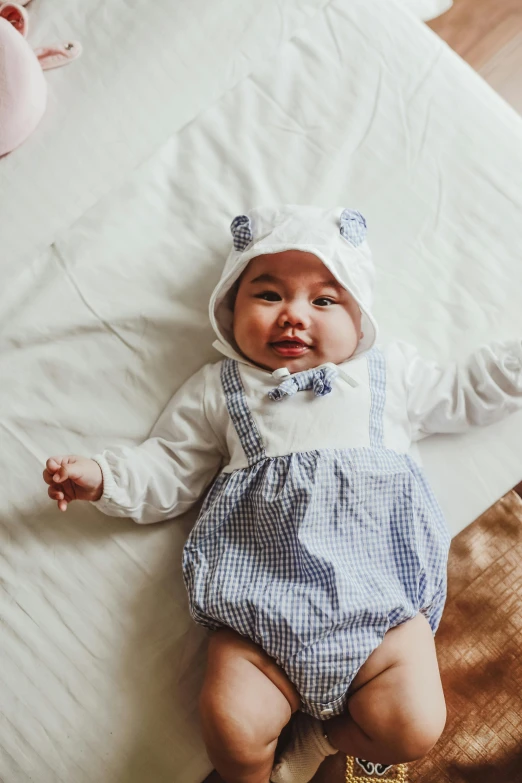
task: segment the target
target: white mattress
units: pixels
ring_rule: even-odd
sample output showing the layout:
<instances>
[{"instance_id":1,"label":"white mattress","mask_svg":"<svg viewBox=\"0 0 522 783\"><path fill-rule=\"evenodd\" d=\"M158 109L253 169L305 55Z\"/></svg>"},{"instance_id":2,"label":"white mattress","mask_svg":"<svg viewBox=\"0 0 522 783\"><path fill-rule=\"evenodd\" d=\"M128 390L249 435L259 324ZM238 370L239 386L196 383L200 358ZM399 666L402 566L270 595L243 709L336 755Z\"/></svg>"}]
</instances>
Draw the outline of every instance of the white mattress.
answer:
<instances>
[{"instance_id":1,"label":"white mattress","mask_svg":"<svg viewBox=\"0 0 522 783\"><path fill-rule=\"evenodd\" d=\"M209 17L220 4L200 2L189 20L180 4L171 22L161 12L169 3L69 1L53 21L70 25L58 34L43 17L36 45L48 39L75 37L84 42L85 58L57 72L44 125L20 150L0 162L0 230L2 257L0 388L2 496L0 502L2 540L0 778L8 782L198 783L211 769L198 734L196 704L204 657L205 635L188 616L180 568L181 549L192 518L146 528L102 516L91 506L76 504L63 516L47 498L41 475L46 456L62 453L91 454L110 443L134 443L144 439L167 400L184 379L215 355L206 313L208 298L230 243L228 224L233 216L254 205L275 201L356 207L366 215L379 276L375 311L384 341L398 337L416 343L427 355L447 360L492 339L521 335L521 291L522 120L428 29L390 0L360 0L256 5L227 1L229 13ZM421 444L422 459L454 533L459 530L522 478L521 414L496 426L459 437L431 438ZM197 32L213 29L213 46ZM231 18L239 19L235 39L230 37Z\"/></svg>"}]
</instances>

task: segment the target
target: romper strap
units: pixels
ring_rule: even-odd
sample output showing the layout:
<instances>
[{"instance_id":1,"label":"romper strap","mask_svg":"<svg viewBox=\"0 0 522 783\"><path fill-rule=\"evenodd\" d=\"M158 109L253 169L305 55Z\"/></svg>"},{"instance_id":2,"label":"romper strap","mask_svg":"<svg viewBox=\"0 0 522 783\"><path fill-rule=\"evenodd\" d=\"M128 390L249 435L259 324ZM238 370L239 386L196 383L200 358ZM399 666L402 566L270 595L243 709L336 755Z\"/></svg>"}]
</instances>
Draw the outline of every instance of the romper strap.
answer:
<instances>
[{"instance_id":1,"label":"romper strap","mask_svg":"<svg viewBox=\"0 0 522 783\"><path fill-rule=\"evenodd\" d=\"M239 439L247 457L250 466L261 460L266 458L266 452L260 435L247 403L237 361L228 358L223 361L221 371L221 380L226 399L227 409Z\"/></svg>"},{"instance_id":2,"label":"romper strap","mask_svg":"<svg viewBox=\"0 0 522 783\"><path fill-rule=\"evenodd\" d=\"M373 448L383 448L383 418L386 395L386 362L383 354L378 348L373 348L367 353L370 390L371 394L370 417L369 426L370 446Z\"/></svg>"}]
</instances>

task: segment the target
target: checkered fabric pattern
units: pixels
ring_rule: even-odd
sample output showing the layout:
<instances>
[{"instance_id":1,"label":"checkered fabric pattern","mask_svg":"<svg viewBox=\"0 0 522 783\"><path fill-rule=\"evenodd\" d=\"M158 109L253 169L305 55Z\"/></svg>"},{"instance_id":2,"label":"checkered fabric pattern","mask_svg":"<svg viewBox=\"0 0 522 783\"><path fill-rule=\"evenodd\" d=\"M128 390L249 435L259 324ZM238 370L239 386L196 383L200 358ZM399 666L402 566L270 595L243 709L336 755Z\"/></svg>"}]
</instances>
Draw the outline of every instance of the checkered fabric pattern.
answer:
<instances>
[{"instance_id":1,"label":"checkered fabric pattern","mask_svg":"<svg viewBox=\"0 0 522 783\"><path fill-rule=\"evenodd\" d=\"M355 247L362 243L365 240L367 232L367 227L365 219L360 212L350 209L344 209L340 216L340 234Z\"/></svg>"},{"instance_id":2,"label":"checkered fabric pattern","mask_svg":"<svg viewBox=\"0 0 522 783\"><path fill-rule=\"evenodd\" d=\"M235 251L243 251L253 239L253 235L250 218L245 215L241 215L234 218L231 224L230 229L233 236L233 241Z\"/></svg>"},{"instance_id":3,"label":"checkered fabric pattern","mask_svg":"<svg viewBox=\"0 0 522 783\"><path fill-rule=\"evenodd\" d=\"M291 396L299 391L313 389L314 396L324 396L332 391L332 383L338 375L338 370L332 366L323 368L306 370L295 374L281 383L274 389L267 393L269 398L275 401L279 401L285 397Z\"/></svg>"},{"instance_id":4,"label":"checkered fabric pattern","mask_svg":"<svg viewBox=\"0 0 522 783\"><path fill-rule=\"evenodd\" d=\"M210 629L229 626L261 646L283 668L300 693L302 710L322 720L345 711L348 687L363 663L381 642L386 631L423 611L435 633L445 600L446 561L450 538L444 519L416 464L407 456L382 447L382 420L385 397L385 361L375 348L367 356L372 401L370 413L370 447L315 450L268 458L249 410L236 361L226 359L222 366L222 381L229 415L247 456L249 467L218 476L208 495L184 549L183 568L193 618ZM313 396L309 404L321 405Z\"/></svg>"},{"instance_id":5,"label":"checkered fabric pattern","mask_svg":"<svg viewBox=\"0 0 522 783\"><path fill-rule=\"evenodd\" d=\"M369 375L371 379L371 403L369 421L369 430L370 446L373 448L381 448L383 441L383 413L386 397L386 369L384 355L379 351L375 349L368 353L367 358L369 369Z\"/></svg>"}]
</instances>

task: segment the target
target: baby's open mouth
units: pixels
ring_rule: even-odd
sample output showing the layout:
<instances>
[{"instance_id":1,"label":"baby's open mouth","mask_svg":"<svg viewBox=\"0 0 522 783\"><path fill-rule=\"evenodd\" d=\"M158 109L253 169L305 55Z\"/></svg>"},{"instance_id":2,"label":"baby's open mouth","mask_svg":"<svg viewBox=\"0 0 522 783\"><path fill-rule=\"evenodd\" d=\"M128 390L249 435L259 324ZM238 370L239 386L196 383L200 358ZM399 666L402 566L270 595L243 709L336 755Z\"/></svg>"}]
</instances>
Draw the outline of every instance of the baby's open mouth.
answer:
<instances>
[{"instance_id":1,"label":"baby's open mouth","mask_svg":"<svg viewBox=\"0 0 522 783\"><path fill-rule=\"evenodd\" d=\"M301 341L295 340L283 340L272 343L274 345L285 347L311 347Z\"/></svg>"},{"instance_id":2,"label":"baby's open mouth","mask_svg":"<svg viewBox=\"0 0 522 783\"><path fill-rule=\"evenodd\" d=\"M303 342L304 341L287 339L270 343L270 345L275 352L282 355L291 356L291 355L296 356L302 354L313 347Z\"/></svg>"}]
</instances>

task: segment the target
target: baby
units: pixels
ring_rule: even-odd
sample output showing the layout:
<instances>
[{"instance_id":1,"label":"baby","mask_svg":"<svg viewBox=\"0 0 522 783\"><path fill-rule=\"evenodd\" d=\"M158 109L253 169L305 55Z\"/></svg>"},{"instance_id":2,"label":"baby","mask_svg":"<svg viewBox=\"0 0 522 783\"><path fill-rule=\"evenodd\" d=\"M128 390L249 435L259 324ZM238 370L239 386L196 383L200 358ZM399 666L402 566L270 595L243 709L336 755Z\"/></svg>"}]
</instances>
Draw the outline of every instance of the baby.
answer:
<instances>
[{"instance_id":1,"label":"baby","mask_svg":"<svg viewBox=\"0 0 522 783\"><path fill-rule=\"evenodd\" d=\"M173 396L146 442L136 447L116 447L93 457L51 457L43 474L50 494L63 512L72 500L89 500L105 513L152 524L184 513L208 490L200 513L183 551L183 568L193 618L211 631L206 674L200 700L201 725L208 755L226 783L307 783L326 755L341 751L358 758L362 767L383 774L388 765L422 758L438 740L445 723L446 712L434 642L446 595L446 566L450 536L436 501L411 451L412 443L434 432L461 432L472 424L487 425L522 406L522 348L519 340L482 347L465 363L441 368L402 342L378 350L376 325L371 312L373 272L364 219L357 211L282 205L255 209L231 222L234 245L210 302L210 318L225 360L203 367ZM294 713L286 749L275 759L278 738Z\"/></svg>"}]
</instances>

